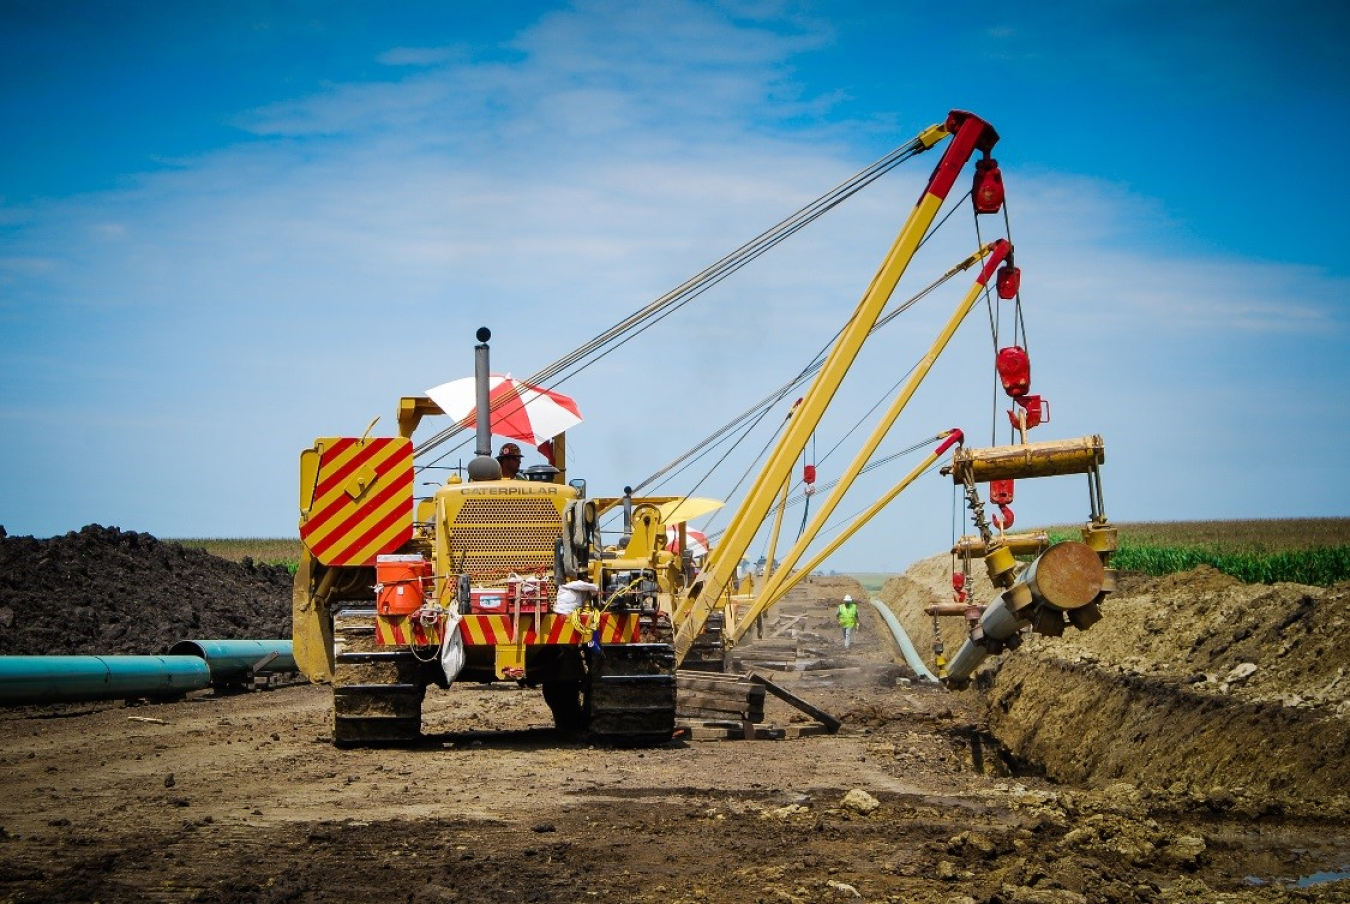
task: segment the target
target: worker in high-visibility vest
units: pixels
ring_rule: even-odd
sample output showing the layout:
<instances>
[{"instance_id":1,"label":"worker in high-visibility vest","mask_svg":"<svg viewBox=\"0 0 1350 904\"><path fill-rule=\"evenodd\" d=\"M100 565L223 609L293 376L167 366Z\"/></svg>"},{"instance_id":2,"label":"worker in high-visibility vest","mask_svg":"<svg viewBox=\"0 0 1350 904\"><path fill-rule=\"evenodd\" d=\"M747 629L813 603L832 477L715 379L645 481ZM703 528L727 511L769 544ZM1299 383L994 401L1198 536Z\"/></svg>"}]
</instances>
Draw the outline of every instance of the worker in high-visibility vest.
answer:
<instances>
[{"instance_id":1,"label":"worker in high-visibility vest","mask_svg":"<svg viewBox=\"0 0 1350 904\"><path fill-rule=\"evenodd\" d=\"M858 623L858 608L851 596L846 594L837 610L837 616L838 622L843 632L843 641L845 649L849 649Z\"/></svg>"}]
</instances>

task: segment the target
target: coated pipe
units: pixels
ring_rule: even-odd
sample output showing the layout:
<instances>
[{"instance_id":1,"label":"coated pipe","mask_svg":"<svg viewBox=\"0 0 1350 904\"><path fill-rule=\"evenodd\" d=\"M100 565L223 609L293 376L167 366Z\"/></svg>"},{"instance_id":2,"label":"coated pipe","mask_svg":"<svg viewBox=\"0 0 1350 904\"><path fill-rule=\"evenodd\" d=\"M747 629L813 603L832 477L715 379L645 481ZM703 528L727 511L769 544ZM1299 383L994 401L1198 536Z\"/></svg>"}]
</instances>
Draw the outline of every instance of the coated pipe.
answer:
<instances>
[{"instance_id":1,"label":"coated pipe","mask_svg":"<svg viewBox=\"0 0 1350 904\"><path fill-rule=\"evenodd\" d=\"M172 656L195 656L205 661L209 669L211 683L217 683L245 680L255 674L298 671L293 655L293 642L289 640L183 640L173 645L168 652ZM277 654L261 668L255 669L256 665L273 653Z\"/></svg>"},{"instance_id":2,"label":"coated pipe","mask_svg":"<svg viewBox=\"0 0 1350 904\"><path fill-rule=\"evenodd\" d=\"M4 656L0 660L0 704L10 705L128 699L142 697L157 698L182 696L188 692L205 688L210 680L210 669L204 660L194 656Z\"/></svg>"},{"instance_id":3,"label":"coated pipe","mask_svg":"<svg viewBox=\"0 0 1350 904\"><path fill-rule=\"evenodd\" d=\"M1001 595L990 602L978 623L983 630L984 637L996 641L1005 641L1027 623L1017 618ZM968 637L949 664L946 681L950 686L963 687L988 654L987 646Z\"/></svg>"},{"instance_id":4,"label":"coated pipe","mask_svg":"<svg viewBox=\"0 0 1350 904\"><path fill-rule=\"evenodd\" d=\"M921 679L935 683L939 680L925 665L903 627L892 611L879 600L871 599L871 604L879 612L886 623L898 645L908 665Z\"/></svg>"}]
</instances>

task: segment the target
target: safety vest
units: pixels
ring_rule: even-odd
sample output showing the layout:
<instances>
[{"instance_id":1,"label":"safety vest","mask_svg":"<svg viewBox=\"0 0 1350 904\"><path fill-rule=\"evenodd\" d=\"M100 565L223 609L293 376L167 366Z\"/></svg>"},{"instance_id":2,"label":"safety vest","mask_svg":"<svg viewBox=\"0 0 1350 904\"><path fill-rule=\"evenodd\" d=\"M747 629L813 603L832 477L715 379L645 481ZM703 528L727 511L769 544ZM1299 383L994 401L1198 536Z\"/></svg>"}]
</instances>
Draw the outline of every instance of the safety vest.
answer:
<instances>
[{"instance_id":1,"label":"safety vest","mask_svg":"<svg viewBox=\"0 0 1350 904\"><path fill-rule=\"evenodd\" d=\"M856 627L858 611L856 603L841 603L838 608L838 620L841 627Z\"/></svg>"}]
</instances>

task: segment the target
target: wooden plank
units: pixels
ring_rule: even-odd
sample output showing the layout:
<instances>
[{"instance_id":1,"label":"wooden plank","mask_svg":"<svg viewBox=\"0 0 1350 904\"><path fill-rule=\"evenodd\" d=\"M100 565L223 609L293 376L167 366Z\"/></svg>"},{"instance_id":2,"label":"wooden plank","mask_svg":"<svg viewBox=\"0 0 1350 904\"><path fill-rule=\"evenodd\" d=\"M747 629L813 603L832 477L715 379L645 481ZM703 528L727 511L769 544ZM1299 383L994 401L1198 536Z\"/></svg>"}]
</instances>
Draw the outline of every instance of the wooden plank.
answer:
<instances>
[{"instance_id":1,"label":"wooden plank","mask_svg":"<svg viewBox=\"0 0 1350 904\"><path fill-rule=\"evenodd\" d=\"M681 693L676 696L679 706L711 708L732 711L739 711L757 707L762 709L764 701L762 696L755 699L748 699L745 695L735 696Z\"/></svg>"},{"instance_id":2,"label":"wooden plank","mask_svg":"<svg viewBox=\"0 0 1350 904\"><path fill-rule=\"evenodd\" d=\"M677 706L677 716L681 718L722 719L732 718L736 720L749 719L759 722L763 721L765 709L761 706L753 706L717 704L704 706L682 703Z\"/></svg>"},{"instance_id":3,"label":"wooden plank","mask_svg":"<svg viewBox=\"0 0 1350 904\"><path fill-rule=\"evenodd\" d=\"M763 696L763 688L747 680L740 682L710 682L693 679L677 679L676 685L678 691L683 692L705 693L726 696L737 696L743 698L749 696Z\"/></svg>"},{"instance_id":4,"label":"wooden plank","mask_svg":"<svg viewBox=\"0 0 1350 904\"><path fill-rule=\"evenodd\" d=\"M710 672L706 671L681 669L676 671L677 681L687 679L692 680L715 681L729 683L745 683L749 681L746 675L738 673Z\"/></svg>"},{"instance_id":5,"label":"wooden plank","mask_svg":"<svg viewBox=\"0 0 1350 904\"><path fill-rule=\"evenodd\" d=\"M764 685L768 691L786 702L816 719L824 725L828 733L832 734L837 732L843 723L838 719L775 684L764 676L751 672L750 680Z\"/></svg>"},{"instance_id":6,"label":"wooden plank","mask_svg":"<svg viewBox=\"0 0 1350 904\"><path fill-rule=\"evenodd\" d=\"M739 725L743 722L750 722L756 724L764 722L764 713L741 713L724 711L692 709L686 710L677 710L677 717L683 720L729 722Z\"/></svg>"},{"instance_id":7,"label":"wooden plank","mask_svg":"<svg viewBox=\"0 0 1350 904\"><path fill-rule=\"evenodd\" d=\"M751 740L782 740L788 735L784 728L770 725L753 726L753 736L748 738L741 724L729 723L704 723L688 724L680 723L678 728L684 738L692 741Z\"/></svg>"},{"instance_id":8,"label":"wooden plank","mask_svg":"<svg viewBox=\"0 0 1350 904\"><path fill-rule=\"evenodd\" d=\"M677 691L681 694L700 694L729 699L763 699L765 691L764 687L748 682L738 685L677 685Z\"/></svg>"}]
</instances>

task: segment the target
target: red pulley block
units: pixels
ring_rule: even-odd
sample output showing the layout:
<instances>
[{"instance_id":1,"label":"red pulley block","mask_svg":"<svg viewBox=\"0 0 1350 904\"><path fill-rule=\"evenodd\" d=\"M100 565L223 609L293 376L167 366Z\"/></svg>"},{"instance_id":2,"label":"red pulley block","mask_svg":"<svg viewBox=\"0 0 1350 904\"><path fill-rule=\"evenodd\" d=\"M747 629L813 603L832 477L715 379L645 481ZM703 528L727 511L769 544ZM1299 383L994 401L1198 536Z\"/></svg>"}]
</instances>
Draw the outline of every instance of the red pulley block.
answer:
<instances>
[{"instance_id":1,"label":"red pulley block","mask_svg":"<svg viewBox=\"0 0 1350 904\"><path fill-rule=\"evenodd\" d=\"M1010 479L989 481L989 498L991 503L1002 506L1010 504L1014 501L1014 481Z\"/></svg>"},{"instance_id":2,"label":"red pulley block","mask_svg":"<svg viewBox=\"0 0 1350 904\"><path fill-rule=\"evenodd\" d=\"M1005 392L1015 399L1026 395L1029 391L1030 379L1030 365L1028 353L1021 346L1010 346L1000 350L996 359L996 367Z\"/></svg>"},{"instance_id":3,"label":"red pulley block","mask_svg":"<svg viewBox=\"0 0 1350 904\"><path fill-rule=\"evenodd\" d=\"M1016 297L1020 289L1020 268L1013 266L1009 260L997 272L996 282L997 294L1002 300L1010 300Z\"/></svg>"},{"instance_id":4,"label":"red pulley block","mask_svg":"<svg viewBox=\"0 0 1350 904\"><path fill-rule=\"evenodd\" d=\"M813 484L816 480L817 473L815 465L808 464L804 466L803 475L803 481L808 484Z\"/></svg>"},{"instance_id":5,"label":"red pulley block","mask_svg":"<svg viewBox=\"0 0 1350 904\"><path fill-rule=\"evenodd\" d=\"M999 212L1004 202L1005 196L1001 173L996 160L987 157L976 162L972 198L976 214L991 214Z\"/></svg>"},{"instance_id":6,"label":"red pulley block","mask_svg":"<svg viewBox=\"0 0 1350 904\"><path fill-rule=\"evenodd\" d=\"M954 593L954 599L958 602L964 602L967 597L965 589L965 577L963 573L955 571L952 575L952 585Z\"/></svg>"}]
</instances>

